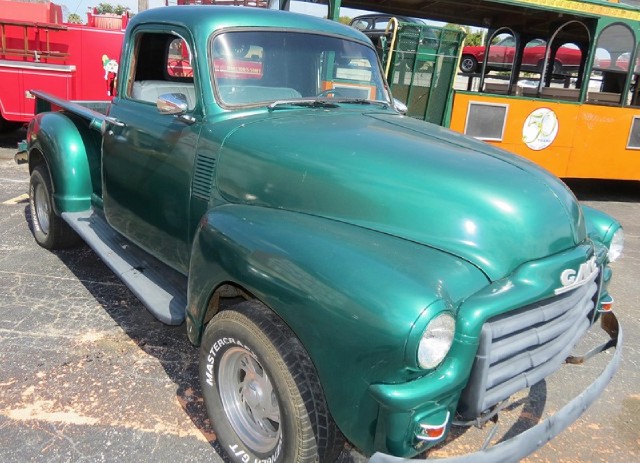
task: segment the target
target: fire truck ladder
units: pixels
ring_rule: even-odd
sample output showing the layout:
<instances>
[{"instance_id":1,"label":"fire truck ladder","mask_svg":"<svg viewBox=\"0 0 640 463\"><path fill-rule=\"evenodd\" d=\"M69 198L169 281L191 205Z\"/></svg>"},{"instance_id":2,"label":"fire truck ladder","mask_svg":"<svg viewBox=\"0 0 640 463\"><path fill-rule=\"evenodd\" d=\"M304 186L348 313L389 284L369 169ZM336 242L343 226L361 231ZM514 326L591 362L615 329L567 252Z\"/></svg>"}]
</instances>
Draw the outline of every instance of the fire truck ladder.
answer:
<instances>
[{"instance_id":1,"label":"fire truck ladder","mask_svg":"<svg viewBox=\"0 0 640 463\"><path fill-rule=\"evenodd\" d=\"M59 51L51 50L50 40L49 35L50 31L63 31L68 30L66 26L55 24L5 20L0 20L0 55L15 55L33 59L36 63L42 58L57 58L61 59L66 57L70 54ZM22 48L8 48L7 41L8 43L7 27L15 27L22 28ZM29 33L30 29L34 29L35 40L33 42L34 49L30 48ZM45 36L44 40L41 39L41 31L43 31Z\"/></svg>"}]
</instances>

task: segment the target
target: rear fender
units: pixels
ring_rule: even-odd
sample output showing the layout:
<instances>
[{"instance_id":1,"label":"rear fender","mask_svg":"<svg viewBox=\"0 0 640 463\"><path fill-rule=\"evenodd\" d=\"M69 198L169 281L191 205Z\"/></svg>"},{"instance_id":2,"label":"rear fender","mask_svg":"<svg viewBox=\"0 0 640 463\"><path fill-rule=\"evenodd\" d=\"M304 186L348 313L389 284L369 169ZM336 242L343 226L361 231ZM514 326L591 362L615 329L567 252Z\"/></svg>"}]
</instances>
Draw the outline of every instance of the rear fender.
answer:
<instances>
[{"instance_id":1,"label":"rear fender","mask_svg":"<svg viewBox=\"0 0 640 463\"><path fill-rule=\"evenodd\" d=\"M91 193L100 190L99 143L96 139L97 133L92 133L88 127L83 126L83 119L72 120L71 116L58 112L48 112L39 114L32 120L29 126L27 137L29 156L29 168L32 172L36 165L42 162L46 163L51 176L54 205L57 214L64 212L76 212L88 209L91 203ZM90 164L89 154L94 158Z\"/></svg>"}]
</instances>

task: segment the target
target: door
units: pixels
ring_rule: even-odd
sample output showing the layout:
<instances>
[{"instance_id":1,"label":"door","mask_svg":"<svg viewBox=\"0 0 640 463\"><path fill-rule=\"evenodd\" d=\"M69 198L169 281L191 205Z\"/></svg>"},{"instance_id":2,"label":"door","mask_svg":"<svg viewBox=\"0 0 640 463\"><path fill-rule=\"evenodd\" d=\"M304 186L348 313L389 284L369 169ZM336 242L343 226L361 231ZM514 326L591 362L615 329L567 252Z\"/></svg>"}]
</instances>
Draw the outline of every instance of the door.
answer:
<instances>
[{"instance_id":1,"label":"door","mask_svg":"<svg viewBox=\"0 0 640 463\"><path fill-rule=\"evenodd\" d=\"M113 102L109 115L113 120L104 136L103 147L103 195L105 216L113 228L170 266L186 274L189 260L189 211L191 178L202 117L194 80L187 41L173 33L154 31L139 31L134 37L134 63L120 75L127 75L127 82L119 84L120 95ZM156 106L157 97L168 93L181 93L187 100L187 111L179 116L160 113ZM175 67L175 58L180 53L182 65L179 69Z\"/></svg>"}]
</instances>

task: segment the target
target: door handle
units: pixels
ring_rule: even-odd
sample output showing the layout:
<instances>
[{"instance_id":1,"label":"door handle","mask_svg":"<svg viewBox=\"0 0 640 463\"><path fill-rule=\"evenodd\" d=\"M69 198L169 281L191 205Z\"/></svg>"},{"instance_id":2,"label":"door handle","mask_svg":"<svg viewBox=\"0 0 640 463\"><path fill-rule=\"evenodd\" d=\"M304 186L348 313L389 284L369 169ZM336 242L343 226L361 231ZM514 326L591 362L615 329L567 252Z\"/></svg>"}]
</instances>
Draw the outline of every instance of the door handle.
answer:
<instances>
[{"instance_id":1,"label":"door handle","mask_svg":"<svg viewBox=\"0 0 640 463\"><path fill-rule=\"evenodd\" d=\"M123 122L113 117L107 116L105 117L105 121L109 124L113 126L120 127L125 127L126 124Z\"/></svg>"},{"instance_id":2,"label":"door handle","mask_svg":"<svg viewBox=\"0 0 640 463\"><path fill-rule=\"evenodd\" d=\"M113 135L112 127L119 127L121 128L126 126L125 123L113 117L106 116L103 121L101 127L101 131L102 135L108 134L109 135Z\"/></svg>"}]
</instances>

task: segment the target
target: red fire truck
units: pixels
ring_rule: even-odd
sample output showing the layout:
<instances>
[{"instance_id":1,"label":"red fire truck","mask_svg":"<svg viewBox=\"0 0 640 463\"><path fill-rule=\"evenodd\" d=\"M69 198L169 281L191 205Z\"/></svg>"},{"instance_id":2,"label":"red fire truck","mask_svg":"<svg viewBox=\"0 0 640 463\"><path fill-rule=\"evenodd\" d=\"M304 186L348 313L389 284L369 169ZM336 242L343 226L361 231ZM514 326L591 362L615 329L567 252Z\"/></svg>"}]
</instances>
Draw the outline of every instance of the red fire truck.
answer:
<instances>
[{"instance_id":1,"label":"red fire truck","mask_svg":"<svg viewBox=\"0 0 640 463\"><path fill-rule=\"evenodd\" d=\"M37 88L66 99L92 101L97 109L113 96L114 84L124 32L128 16L96 15L95 11L87 13L87 25L70 24L62 22L62 8L54 3L26 3L16 0L0 0L0 132L14 129L33 118L35 99L28 90Z\"/></svg>"}]
</instances>

